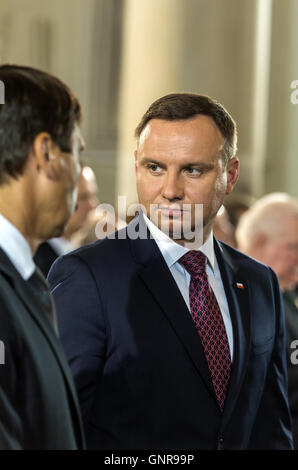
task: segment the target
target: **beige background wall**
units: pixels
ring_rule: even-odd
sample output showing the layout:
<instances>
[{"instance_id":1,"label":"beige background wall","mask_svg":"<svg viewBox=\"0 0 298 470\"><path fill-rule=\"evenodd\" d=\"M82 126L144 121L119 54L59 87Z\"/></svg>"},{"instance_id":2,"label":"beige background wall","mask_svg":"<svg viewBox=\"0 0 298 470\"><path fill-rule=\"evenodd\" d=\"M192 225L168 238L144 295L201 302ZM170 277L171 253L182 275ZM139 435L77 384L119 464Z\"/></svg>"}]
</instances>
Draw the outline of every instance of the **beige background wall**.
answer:
<instances>
[{"instance_id":1,"label":"beige background wall","mask_svg":"<svg viewBox=\"0 0 298 470\"><path fill-rule=\"evenodd\" d=\"M255 1L224 0L164 0L160 2L152 0L127 0L124 18L123 63L121 80L119 124L119 157L117 185L121 194L128 194L131 201L136 197L134 185L129 183L133 178L133 153L134 145L133 132L140 117L150 103L161 95L173 92L186 91L207 94L218 99L226 106L238 123L240 136L239 145L243 170L241 185L244 189L250 190L250 156L252 152L253 87L254 65L254 27Z\"/></svg>"},{"instance_id":2,"label":"beige background wall","mask_svg":"<svg viewBox=\"0 0 298 470\"><path fill-rule=\"evenodd\" d=\"M87 145L85 157L95 170L99 183L101 200L113 201L115 192L115 178L117 135L117 118L118 100L122 12L122 0L0 0L0 62L18 63L42 68L58 76L70 86L81 101L84 117L82 128Z\"/></svg>"}]
</instances>

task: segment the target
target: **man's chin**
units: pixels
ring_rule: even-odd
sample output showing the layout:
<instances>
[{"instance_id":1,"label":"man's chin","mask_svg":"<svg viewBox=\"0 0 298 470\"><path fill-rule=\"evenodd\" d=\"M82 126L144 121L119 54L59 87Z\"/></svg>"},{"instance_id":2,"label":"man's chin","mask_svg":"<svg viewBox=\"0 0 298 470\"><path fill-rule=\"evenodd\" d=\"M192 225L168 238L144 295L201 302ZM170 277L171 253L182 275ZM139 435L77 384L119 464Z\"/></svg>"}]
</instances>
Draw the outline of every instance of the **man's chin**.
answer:
<instances>
[{"instance_id":1,"label":"man's chin","mask_svg":"<svg viewBox=\"0 0 298 470\"><path fill-rule=\"evenodd\" d=\"M174 219L171 219L166 221L164 220L160 221L160 223L156 224L161 231L171 239L178 243L185 242L191 242L198 243L203 240L203 228L202 224L196 226L192 226L188 224L184 224Z\"/></svg>"}]
</instances>

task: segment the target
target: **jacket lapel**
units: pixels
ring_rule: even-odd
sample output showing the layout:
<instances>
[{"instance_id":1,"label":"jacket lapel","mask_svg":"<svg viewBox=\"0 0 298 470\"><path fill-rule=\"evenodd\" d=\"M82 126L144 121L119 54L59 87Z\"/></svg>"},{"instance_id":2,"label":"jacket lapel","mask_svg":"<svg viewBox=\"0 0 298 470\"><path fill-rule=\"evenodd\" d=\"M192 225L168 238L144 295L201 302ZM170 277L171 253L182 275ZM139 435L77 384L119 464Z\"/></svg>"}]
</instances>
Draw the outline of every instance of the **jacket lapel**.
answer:
<instances>
[{"instance_id":1,"label":"jacket lapel","mask_svg":"<svg viewBox=\"0 0 298 470\"><path fill-rule=\"evenodd\" d=\"M19 274L10 261L4 252L0 248L0 269L13 287L15 292L24 304L27 310L46 338L51 349L56 358L64 377L71 399L72 406L75 410L75 414L78 419L79 438L82 445L84 444L84 438L82 432L82 425L78 401L76 391L68 364L54 328L46 314L43 313L39 304L35 297L31 293L23 278Z\"/></svg>"},{"instance_id":2,"label":"jacket lapel","mask_svg":"<svg viewBox=\"0 0 298 470\"><path fill-rule=\"evenodd\" d=\"M140 277L158 304L179 339L183 345L185 350L207 387L214 400L217 401L202 344L198 333L187 306L169 269L154 240L150 239L150 233L148 230L146 239L140 239L130 240L133 254L137 262L143 265L139 272ZM141 216L139 219L141 233L146 233L142 224L146 224Z\"/></svg>"},{"instance_id":3,"label":"jacket lapel","mask_svg":"<svg viewBox=\"0 0 298 470\"><path fill-rule=\"evenodd\" d=\"M215 401L217 401L202 344L199 336L186 304L154 240L150 239L150 232L144 226L145 222L141 215L133 221L135 234L139 231L147 236L142 239L137 238L131 242L133 255L138 263L144 265L138 274L160 306L162 311L175 331L178 338L183 345L187 353ZM233 331L234 347L234 356L228 393L223 415L222 426L227 423L237 399L247 367L251 341L250 326L250 304L249 283L241 273L240 269L233 261L224 245L214 240L216 257L218 262L230 312ZM237 284L242 284L244 288L238 288Z\"/></svg>"},{"instance_id":4,"label":"jacket lapel","mask_svg":"<svg viewBox=\"0 0 298 470\"><path fill-rule=\"evenodd\" d=\"M224 245L214 240L216 257L218 262L225 291L228 303L232 323L234 344L234 357L232 366L230 382L223 415L222 428L227 423L237 399L247 367L251 341L250 310L250 288L249 283L241 273L239 267L235 265Z\"/></svg>"}]
</instances>

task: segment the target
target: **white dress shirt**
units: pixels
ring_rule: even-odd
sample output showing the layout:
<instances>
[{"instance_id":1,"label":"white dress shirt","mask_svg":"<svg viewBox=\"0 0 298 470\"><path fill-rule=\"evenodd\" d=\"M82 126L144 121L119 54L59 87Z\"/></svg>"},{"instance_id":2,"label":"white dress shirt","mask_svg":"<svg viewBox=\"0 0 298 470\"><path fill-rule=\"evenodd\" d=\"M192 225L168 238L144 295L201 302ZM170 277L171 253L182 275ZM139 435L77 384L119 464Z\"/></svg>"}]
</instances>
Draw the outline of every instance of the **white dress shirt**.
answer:
<instances>
[{"instance_id":1,"label":"white dress shirt","mask_svg":"<svg viewBox=\"0 0 298 470\"><path fill-rule=\"evenodd\" d=\"M58 237L60 238L53 238L48 240L48 242L57 254L60 256L64 255L76 249L77 247L71 242L67 240L63 237Z\"/></svg>"},{"instance_id":2,"label":"white dress shirt","mask_svg":"<svg viewBox=\"0 0 298 470\"><path fill-rule=\"evenodd\" d=\"M19 230L12 224L0 213L0 247L5 253L24 280L28 280L36 269L33 259L32 253L29 244Z\"/></svg>"},{"instance_id":3,"label":"white dress shirt","mask_svg":"<svg viewBox=\"0 0 298 470\"><path fill-rule=\"evenodd\" d=\"M143 213L145 221L152 236L156 242L167 265L190 311L189 295L190 275L184 267L179 263L179 259L190 250L189 249L177 243L171 239L164 233ZM207 258L206 271L209 283L216 297L223 319L229 344L231 359L233 359L233 333L231 320L227 300L220 272L214 250L213 237L212 232L205 243L199 247L194 244L193 248L201 251Z\"/></svg>"}]
</instances>

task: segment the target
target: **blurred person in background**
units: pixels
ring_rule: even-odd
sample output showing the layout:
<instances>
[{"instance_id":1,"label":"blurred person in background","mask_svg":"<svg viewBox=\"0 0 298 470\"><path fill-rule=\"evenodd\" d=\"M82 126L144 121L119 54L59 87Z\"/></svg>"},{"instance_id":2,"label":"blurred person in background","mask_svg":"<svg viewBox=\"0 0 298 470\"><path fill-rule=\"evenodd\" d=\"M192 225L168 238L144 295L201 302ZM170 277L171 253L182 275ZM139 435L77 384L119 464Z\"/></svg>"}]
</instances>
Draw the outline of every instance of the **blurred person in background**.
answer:
<instances>
[{"instance_id":1,"label":"blurred person in background","mask_svg":"<svg viewBox=\"0 0 298 470\"><path fill-rule=\"evenodd\" d=\"M236 247L235 230L234 226L230 222L228 214L224 206L221 206L218 212L214 221L213 230L214 236L219 240L224 242L233 247Z\"/></svg>"},{"instance_id":2,"label":"blurred person in background","mask_svg":"<svg viewBox=\"0 0 298 470\"><path fill-rule=\"evenodd\" d=\"M55 312L46 281L33 262L33 254L39 243L49 238L61 236L75 206L77 183L80 172L79 155L83 147L83 141L79 127L81 116L80 104L66 85L53 76L33 68L13 65L1 65L0 70L0 80L5 84L5 103L0 105L0 332L1 343L4 347L4 361L0 365L0 450L26 449L37 450L73 449L84 448L84 440L76 391L68 364L56 333Z\"/></svg>"},{"instance_id":3,"label":"blurred person in background","mask_svg":"<svg viewBox=\"0 0 298 470\"><path fill-rule=\"evenodd\" d=\"M269 266L274 270L278 277L283 294L286 318L287 342L287 354L289 389L289 399L293 421L293 430L295 449L298 449L298 364L293 363L293 342L298 340L298 308L297 297L298 275L298 200L285 193L272 193L263 197L253 204L249 210L241 217L236 232L237 241L240 250Z\"/></svg>"},{"instance_id":4,"label":"blurred person in background","mask_svg":"<svg viewBox=\"0 0 298 470\"><path fill-rule=\"evenodd\" d=\"M242 215L246 212L255 201L255 200L251 195L244 193L235 193L228 197L225 202L225 207L230 223L236 228L239 220Z\"/></svg>"},{"instance_id":5,"label":"blurred person in background","mask_svg":"<svg viewBox=\"0 0 298 470\"><path fill-rule=\"evenodd\" d=\"M98 204L98 187L94 171L90 166L83 166L80 175L78 183L78 191L76 207L72 216L66 226L62 237L52 239L42 243L38 248L35 254L34 259L35 263L41 270L46 278L51 266L57 257L65 254L80 246L86 240L82 240L81 233L88 234L93 230L93 219L95 216L95 210Z\"/></svg>"},{"instance_id":6,"label":"blurred person in background","mask_svg":"<svg viewBox=\"0 0 298 470\"><path fill-rule=\"evenodd\" d=\"M88 222L83 229L79 230L73 235L72 240L73 244L77 247L81 247L94 242L98 240L102 239L116 232L120 228L122 228L127 225L126 221L118 214L115 212L113 207L108 204L99 204L94 211L91 211L88 215Z\"/></svg>"},{"instance_id":7,"label":"blurred person in background","mask_svg":"<svg viewBox=\"0 0 298 470\"><path fill-rule=\"evenodd\" d=\"M83 166L80 176L78 184L78 189L77 206L71 218L66 226L65 230L63 235L65 239L71 241L73 234L82 229L88 224L88 216L93 213L99 203L98 194L98 186L95 174L93 170L90 166Z\"/></svg>"}]
</instances>

